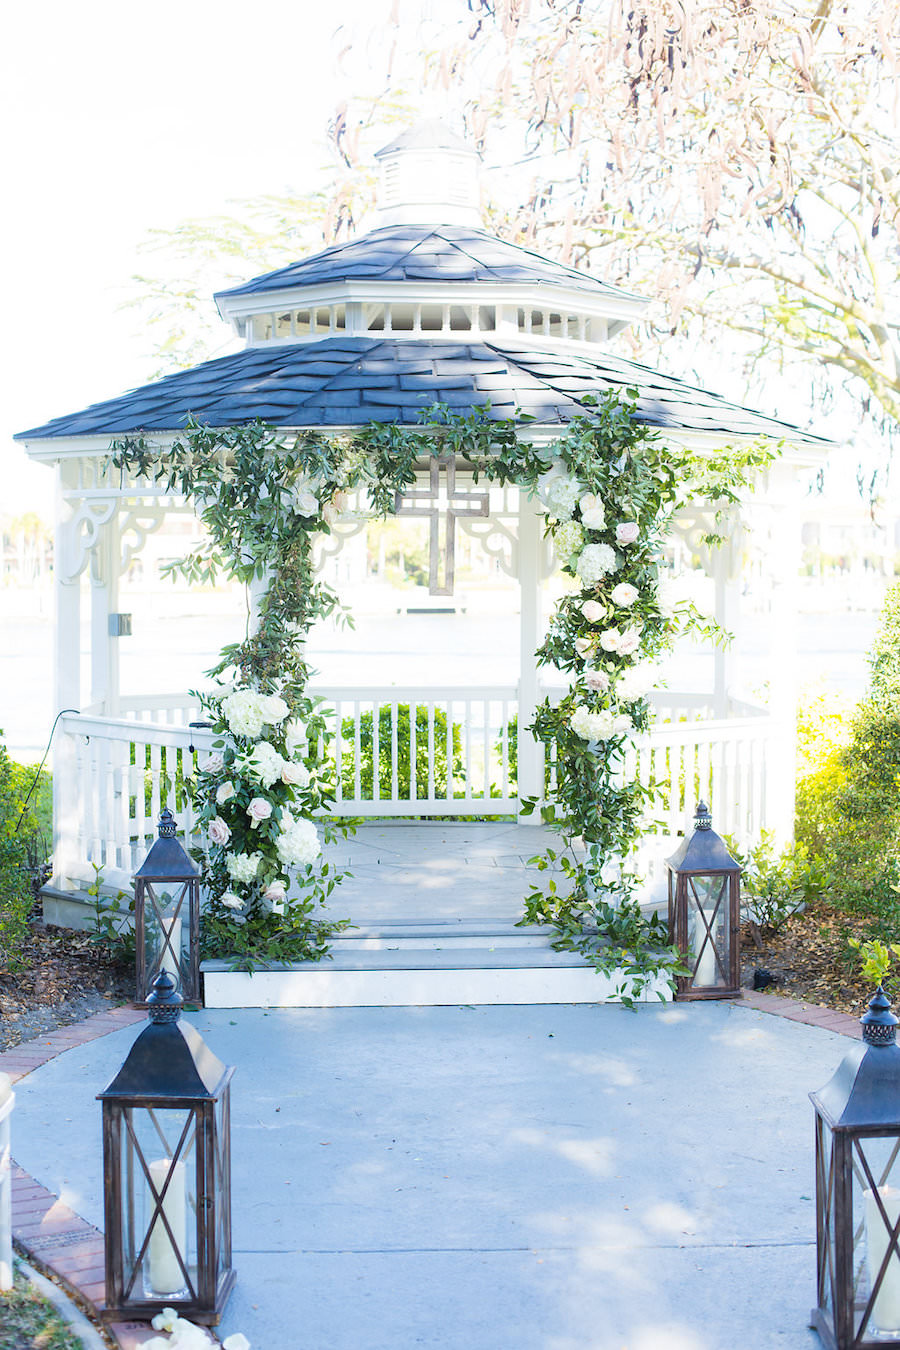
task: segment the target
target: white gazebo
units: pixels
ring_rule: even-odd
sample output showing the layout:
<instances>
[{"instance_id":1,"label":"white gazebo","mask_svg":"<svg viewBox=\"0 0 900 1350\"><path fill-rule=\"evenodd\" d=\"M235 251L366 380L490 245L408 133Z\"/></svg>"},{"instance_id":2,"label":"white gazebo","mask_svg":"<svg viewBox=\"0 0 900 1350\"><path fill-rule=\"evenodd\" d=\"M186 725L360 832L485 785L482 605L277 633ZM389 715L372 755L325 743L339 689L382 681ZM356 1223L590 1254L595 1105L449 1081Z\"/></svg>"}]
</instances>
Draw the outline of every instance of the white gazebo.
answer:
<instances>
[{"instance_id":1,"label":"white gazebo","mask_svg":"<svg viewBox=\"0 0 900 1350\"><path fill-rule=\"evenodd\" d=\"M421 410L439 402L461 411L490 406L491 417L530 416L524 435L544 444L571 418L586 413L583 397L609 388L638 389L638 416L670 438L712 455L723 446L769 437L787 445L754 506L757 547L763 540L773 589L771 632L777 669L788 671L791 581L800 555L796 487L829 446L826 442L627 359L617 351L616 337L644 312L647 301L485 232L480 223L477 154L436 122L411 129L380 152L379 222L370 232L217 295L219 312L244 342L243 349L20 434L30 456L56 471L56 704L60 713L54 757L54 871L45 906L50 920L70 922L98 865L106 886L127 886L149 843L165 793L190 828L180 780L206 742L189 699L154 692L122 694L118 647L130 624L118 601L122 571L168 514L191 508L145 480L131 480L106 466L112 439L140 431L151 444L166 446L191 417L214 428L263 420L279 428L351 433L374 421L416 424ZM452 594L454 530L479 535L517 579L521 591L520 678L510 687L320 688L337 713L338 756L351 766L336 806L340 815L414 818L515 814L521 797L543 795L545 779L542 749L525 730L545 692L533 656L541 640L540 586L553 568L537 507L523 492L474 485L464 463L446 457L423 467L417 490L398 502L398 512L426 516L431 523L431 592ZM793 778L788 676L784 704L762 708L735 698L730 656L720 653L710 694L659 694L655 729L634 751L639 772L668 784L663 813L670 836L682 830L699 795L712 795L717 828L750 838L766 827L791 827ZM394 736L390 775L366 790L358 768L361 718L377 727L379 709L426 705L430 731L411 749L429 768L401 791ZM732 629L740 624L738 580L742 523L735 517L729 545L707 559L720 621ZM461 728L463 768L452 791L434 769L436 709ZM82 687L79 641L83 573L91 584L89 685ZM696 553L710 519L710 504L699 502L677 525ZM336 528L330 546L364 527L367 503L356 500ZM516 717L518 776L511 773L507 728Z\"/></svg>"}]
</instances>

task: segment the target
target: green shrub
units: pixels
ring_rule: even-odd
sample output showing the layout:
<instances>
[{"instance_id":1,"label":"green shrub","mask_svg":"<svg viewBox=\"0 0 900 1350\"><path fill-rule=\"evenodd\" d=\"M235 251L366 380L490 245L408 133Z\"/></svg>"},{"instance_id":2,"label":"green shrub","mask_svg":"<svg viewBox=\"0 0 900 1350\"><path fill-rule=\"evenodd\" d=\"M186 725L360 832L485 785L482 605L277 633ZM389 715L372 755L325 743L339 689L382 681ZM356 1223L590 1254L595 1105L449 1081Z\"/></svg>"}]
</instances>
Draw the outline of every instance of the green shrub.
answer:
<instances>
[{"instance_id":1,"label":"green shrub","mask_svg":"<svg viewBox=\"0 0 900 1350\"><path fill-rule=\"evenodd\" d=\"M10 758L4 745L0 741L0 971L15 971L21 965L21 951L27 936L29 916L34 899L28 871L28 851L27 842L29 829L27 810L23 817L24 793L22 788L23 772Z\"/></svg>"},{"instance_id":2,"label":"green shrub","mask_svg":"<svg viewBox=\"0 0 900 1350\"><path fill-rule=\"evenodd\" d=\"M801 736L801 773L798 786L797 839L822 858L825 891L836 911L861 918L872 936L889 941L900 933L900 897L896 889L900 866L900 585L888 590L870 657L870 687L846 721L846 739L843 743L836 717L819 713L819 735Z\"/></svg>"},{"instance_id":3,"label":"green shrub","mask_svg":"<svg viewBox=\"0 0 900 1350\"><path fill-rule=\"evenodd\" d=\"M447 717L441 709L433 710L434 796L438 798L453 796L452 779L463 773L461 724L453 723L451 735L451 792L447 791ZM410 799L410 706L400 703L396 708L397 790L401 799ZM391 792L391 759L393 735L392 708L387 706L380 708L378 723L379 798L387 798ZM373 715L370 710L359 717L360 796L373 801ZM416 796L422 799L429 795L427 754L422 753L429 742L429 705L416 705ZM353 749L343 751L340 769L343 798L356 797ZM342 739L345 746L354 746L355 720L347 717L342 723Z\"/></svg>"},{"instance_id":4,"label":"green shrub","mask_svg":"<svg viewBox=\"0 0 900 1350\"><path fill-rule=\"evenodd\" d=\"M773 832L763 830L757 843L742 854L732 838L725 836L729 850L742 867L741 896L744 913L760 928L775 932L780 931L794 912L820 895L824 881L824 869L820 858L812 854L804 843L796 842L775 855Z\"/></svg>"}]
</instances>

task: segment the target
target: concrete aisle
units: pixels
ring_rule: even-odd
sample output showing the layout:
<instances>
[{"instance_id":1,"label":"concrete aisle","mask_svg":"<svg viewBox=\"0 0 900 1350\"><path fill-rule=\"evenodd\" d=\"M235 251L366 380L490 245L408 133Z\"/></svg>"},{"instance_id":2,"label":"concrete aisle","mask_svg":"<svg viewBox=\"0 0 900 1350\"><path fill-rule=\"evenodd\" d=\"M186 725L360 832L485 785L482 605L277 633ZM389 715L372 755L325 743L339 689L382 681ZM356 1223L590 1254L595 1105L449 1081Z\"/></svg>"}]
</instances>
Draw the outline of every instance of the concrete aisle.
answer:
<instances>
[{"instance_id":1,"label":"concrete aisle","mask_svg":"<svg viewBox=\"0 0 900 1350\"><path fill-rule=\"evenodd\" d=\"M842 1036L727 1003L639 1008L572 1006L201 1012L190 1017L219 1057L235 1065L233 1134L236 1285L221 1333L242 1330L257 1350L812 1350L819 1343L806 1326L815 1280L812 1115L806 1092L824 1084L851 1044ZM93 1095L111 1079L137 1033L133 1026L67 1051L17 1083L13 1152L24 1168L90 1222L101 1226L100 1115Z\"/></svg>"}]
</instances>

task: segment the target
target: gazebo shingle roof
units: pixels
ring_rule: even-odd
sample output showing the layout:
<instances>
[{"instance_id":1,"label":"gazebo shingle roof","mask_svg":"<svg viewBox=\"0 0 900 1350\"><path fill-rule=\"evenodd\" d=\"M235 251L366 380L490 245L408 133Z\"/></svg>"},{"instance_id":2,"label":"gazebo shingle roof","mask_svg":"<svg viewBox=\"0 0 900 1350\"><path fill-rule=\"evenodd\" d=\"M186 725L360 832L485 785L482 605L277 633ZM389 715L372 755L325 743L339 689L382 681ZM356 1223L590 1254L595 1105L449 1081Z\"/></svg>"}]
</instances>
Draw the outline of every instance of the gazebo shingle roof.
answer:
<instances>
[{"instance_id":1,"label":"gazebo shingle roof","mask_svg":"<svg viewBox=\"0 0 900 1350\"><path fill-rule=\"evenodd\" d=\"M543 424L561 424L588 411L582 399L610 388L638 390L638 419L663 430L747 437L766 436L819 445L829 442L605 350L589 353L553 350L509 341L452 342L445 340L334 337L315 343L254 346L168 376L152 384L19 434L18 439L30 440L177 431L192 417L209 427L243 424L259 419L284 427L342 426L359 427L371 422L419 423L421 411L439 402L464 412L490 404L490 415L499 419L526 414Z\"/></svg>"},{"instance_id":2,"label":"gazebo shingle roof","mask_svg":"<svg viewBox=\"0 0 900 1350\"><path fill-rule=\"evenodd\" d=\"M638 298L631 293L470 226L408 224L385 226L217 294L215 300L353 280L392 282L429 281L513 283L532 286L547 283L597 295L618 296L635 302Z\"/></svg>"}]
</instances>

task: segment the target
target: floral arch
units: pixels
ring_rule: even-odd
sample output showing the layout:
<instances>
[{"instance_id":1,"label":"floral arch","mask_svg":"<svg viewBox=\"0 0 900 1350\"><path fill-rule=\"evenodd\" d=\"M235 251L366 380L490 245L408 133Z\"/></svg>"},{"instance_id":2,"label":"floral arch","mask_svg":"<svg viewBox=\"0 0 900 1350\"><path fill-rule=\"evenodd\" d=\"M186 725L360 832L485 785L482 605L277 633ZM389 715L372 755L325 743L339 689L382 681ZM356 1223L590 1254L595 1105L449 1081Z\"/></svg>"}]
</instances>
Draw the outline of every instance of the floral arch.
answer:
<instances>
[{"instance_id":1,"label":"floral arch","mask_svg":"<svg viewBox=\"0 0 900 1350\"><path fill-rule=\"evenodd\" d=\"M527 440L527 420L493 421L486 409L463 415L435 405L417 428L375 423L355 434L330 437L318 431L287 433L262 423L225 429L191 424L165 449L136 436L114 443L111 464L191 498L209 534L206 546L172 565L190 581L213 581L219 572L262 589L255 632L222 652L211 674L220 687L202 701L220 741L194 786L199 823L207 829L208 846L200 851L209 896L204 928L204 955L234 955L245 964L271 959L311 959L327 953L329 936L342 925L323 918L320 906L341 878L323 858L316 823L329 841L338 827L327 816L334 798L323 715L311 693L303 640L315 620L345 611L340 597L313 572L312 550L316 536L332 532L350 490L364 490L376 515L388 516L415 479L417 463L452 454L479 481L515 485L544 504L545 530L573 587L560 601L535 660L568 674L570 689L558 703L542 702L531 730L556 752L556 790L543 815L562 834L562 847L535 861L546 871L553 864L568 877L564 895L553 879L526 898L524 922L552 923L562 944L584 951L602 970L620 969L637 984L676 962L659 921L641 914L628 861L640 836L652 827L654 788L628 776L625 765L628 740L649 727L648 692L660 679L658 664L680 631L716 629L687 600L679 600L660 568L662 546L675 511L696 498L727 508L775 452L757 445L706 457L664 446L657 433L634 417L635 390L596 399L589 415L568 423L554 440Z\"/></svg>"}]
</instances>

